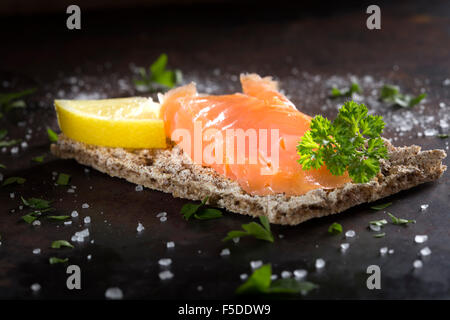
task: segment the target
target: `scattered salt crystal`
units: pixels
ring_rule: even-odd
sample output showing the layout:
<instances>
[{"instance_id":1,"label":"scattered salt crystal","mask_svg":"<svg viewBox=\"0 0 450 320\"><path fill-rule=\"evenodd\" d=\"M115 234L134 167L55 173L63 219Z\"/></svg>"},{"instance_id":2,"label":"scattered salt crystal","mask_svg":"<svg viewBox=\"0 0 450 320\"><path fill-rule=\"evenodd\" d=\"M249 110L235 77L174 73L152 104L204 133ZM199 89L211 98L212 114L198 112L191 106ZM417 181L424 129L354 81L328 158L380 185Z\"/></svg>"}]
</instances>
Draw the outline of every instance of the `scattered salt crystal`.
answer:
<instances>
[{"instance_id":1,"label":"scattered salt crystal","mask_svg":"<svg viewBox=\"0 0 450 320\"><path fill-rule=\"evenodd\" d=\"M19 152L19 148L17 147L12 147L10 151L12 155L14 155L18 153Z\"/></svg>"},{"instance_id":2,"label":"scattered salt crystal","mask_svg":"<svg viewBox=\"0 0 450 320\"><path fill-rule=\"evenodd\" d=\"M282 271L281 273L281 277L284 279L292 277L292 273L289 271Z\"/></svg>"},{"instance_id":3,"label":"scattered salt crystal","mask_svg":"<svg viewBox=\"0 0 450 320\"><path fill-rule=\"evenodd\" d=\"M354 230L348 230L345 234L346 237L349 238L354 237L356 234Z\"/></svg>"},{"instance_id":4,"label":"scattered salt crystal","mask_svg":"<svg viewBox=\"0 0 450 320\"><path fill-rule=\"evenodd\" d=\"M156 215L157 218L166 217L167 216L167 212L161 212Z\"/></svg>"},{"instance_id":5,"label":"scattered salt crystal","mask_svg":"<svg viewBox=\"0 0 450 320\"><path fill-rule=\"evenodd\" d=\"M429 128L431 129L427 129L424 131L424 135L427 136L436 136L438 133L439 132L435 129Z\"/></svg>"},{"instance_id":6,"label":"scattered salt crystal","mask_svg":"<svg viewBox=\"0 0 450 320\"><path fill-rule=\"evenodd\" d=\"M105 292L105 297L108 299L115 300L119 300L123 299L123 293L121 289L117 287L111 287L113 288L108 288Z\"/></svg>"},{"instance_id":7,"label":"scattered salt crystal","mask_svg":"<svg viewBox=\"0 0 450 320\"><path fill-rule=\"evenodd\" d=\"M424 267L423 266L423 262L420 260L415 260L413 263L413 267L416 268L416 269Z\"/></svg>"},{"instance_id":8,"label":"scattered salt crystal","mask_svg":"<svg viewBox=\"0 0 450 320\"><path fill-rule=\"evenodd\" d=\"M34 220L36 221L33 221L32 225L35 226L40 226L41 224L42 223L38 220Z\"/></svg>"},{"instance_id":9,"label":"scattered salt crystal","mask_svg":"<svg viewBox=\"0 0 450 320\"><path fill-rule=\"evenodd\" d=\"M429 205L430 204L422 204L420 207L422 212L423 211L424 211L428 209Z\"/></svg>"},{"instance_id":10,"label":"scattered salt crystal","mask_svg":"<svg viewBox=\"0 0 450 320\"><path fill-rule=\"evenodd\" d=\"M172 261L170 258L163 258L159 260L158 263L161 267L162 266L166 267L171 265Z\"/></svg>"},{"instance_id":11,"label":"scattered salt crystal","mask_svg":"<svg viewBox=\"0 0 450 320\"><path fill-rule=\"evenodd\" d=\"M73 218L78 217L78 212L77 211L73 211L71 214L71 215Z\"/></svg>"},{"instance_id":12,"label":"scattered salt crystal","mask_svg":"<svg viewBox=\"0 0 450 320\"><path fill-rule=\"evenodd\" d=\"M376 231L377 232L381 230L381 226L380 225L370 224L369 226L372 231Z\"/></svg>"},{"instance_id":13,"label":"scattered salt crystal","mask_svg":"<svg viewBox=\"0 0 450 320\"><path fill-rule=\"evenodd\" d=\"M388 251L388 248L387 247L384 247L380 248L380 253L381 255L385 255Z\"/></svg>"},{"instance_id":14,"label":"scattered salt crystal","mask_svg":"<svg viewBox=\"0 0 450 320\"><path fill-rule=\"evenodd\" d=\"M284 236L283 234L279 234L278 236L281 240L282 238L283 240Z\"/></svg>"},{"instance_id":15,"label":"scattered salt crystal","mask_svg":"<svg viewBox=\"0 0 450 320\"><path fill-rule=\"evenodd\" d=\"M35 283L30 286L30 287L33 292L37 292L41 290L41 285L37 283Z\"/></svg>"},{"instance_id":16,"label":"scattered salt crystal","mask_svg":"<svg viewBox=\"0 0 450 320\"><path fill-rule=\"evenodd\" d=\"M143 186L142 185L138 185L135 187L135 191L138 192L143 191Z\"/></svg>"},{"instance_id":17,"label":"scattered salt crystal","mask_svg":"<svg viewBox=\"0 0 450 320\"><path fill-rule=\"evenodd\" d=\"M256 269L262 266L263 262L260 260L256 260L258 261L252 261L251 260L250 265L252 269Z\"/></svg>"},{"instance_id":18,"label":"scattered salt crystal","mask_svg":"<svg viewBox=\"0 0 450 320\"><path fill-rule=\"evenodd\" d=\"M15 194L14 193L10 193L10 198L13 199L15 198Z\"/></svg>"},{"instance_id":19,"label":"scattered salt crystal","mask_svg":"<svg viewBox=\"0 0 450 320\"><path fill-rule=\"evenodd\" d=\"M248 277L249 276L245 273L244 273L240 275L240 279L242 280L246 280Z\"/></svg>"},{"instance_id":20,"label":"scattered salt crystal","mask_svg":"<svg viewBox=\"0 0 450 320\"><path fill-rule=\"evenodd\" d=\"M76 191L74 189L70 188L67 190L67 193L73 193Z\"/></svg>"},{"instance_id":21,"label":"scattered salt crystal","mask_svg":"<svg viewBox=\"0 0 450 320\"><path fill-rule=\"evenodd\" d=\"M91 171L87 168L85 168L84 171L86 174L90 172Z\"/></svg>"},{"instance_id":22,"label":"scattered salt crystal","mask_svg":"<svg viewBox=\"0 0 450 320\"><path fill-rule=\"evenodd\" d=\"M324 268L326 263L325 262L323 259L320 258L315 261L315 265L316 269L320 269Z\"/></svg>"},{"instance_id":23,"label":"scattered salt crystal","mask_svg":"<svg viewBox=\"0 0 450 320\"><path fill-rule=\"evenodd\" d=\"M431 249L430 251L429 247L425 247L420 250L420 254L423 256L429 256L431 253Z\"/></svg>"},{"instance_id":24,"label":"scattered salt crystal","mask_svg":"<svg viewBox=\"0 0 450 320\"><path fill-rule=\"evenodd\" d=\"M272 274L271 277L272 282L273 281L277 279L278 277L278 275L276 274Z\"/></svg>"},{"instance_id":25,"label":"scattered salt crystal","mask_svg":"<svg viewBox=\"0 0 450 320\"><path fill-rule=\"evenodd\" d=\"M448 78L443 81L443 86L449 86L450 84L450 78L449 80Z\"/></svg>"},{"instance_id":26,"label":"scattered salt crystal","mask_svg":"<svg viewBox=\"0 0 450 320\"><path fill-rule=\"evenodd\" d=\"M203 289L203 288L200 284L198 287L197 285L197 290L200 291L204 290Z\"/></svg>"},{"instance_id":27,"label":"scattered salt crystal","mask_svg":"<svg viewBox=\"0 0 450 320\"><path fill-rule=\"evenodd\" d=\"M167 221L167 217L165 216L164 216L160 218L160 222L166 222Z\"/></svg>"},{"instance_id":28,"label":"scattered salt crystal","mask_svg":"<svg viewBox=\"0 0 450 320\"><path fill-rule=\"evenodd\" d=\"M241 238L232 238L232 240L235 244L239 243L240 239Z\"/></svg>"},{"instance_id":29,"label":"scattered salt crystal","mask_svg":"<svg viewBox=\"0 0 450 320\"><path fill-rule=\"evenodd\" d=\"M71 238L72 243L73 242L76 242L78 238L77 236L73 235Z\"/></svg>"},{"instance_id":30,"label":"scattered salt crystal","mask_svg":"<svg viewBox=\"0 0 450 320\"><path fill-rule=\"evenodd\" d=\"M52 174L52 176L56 176L59 174L55 171L53 171Z\"/></svg>"},{"instance_id":31,"label":"scattered salt crystal","mask_svg":"<svg viewBox=\"0 0 450 320\"><path fill-rule=\"evenodd\" d=\"M90 216L86 216L84 219L84 223L87 224L88 224L92 221L91 220Z\"/></svg>"},{"instance_id":32,"label":"scattered salt crystal","mask_svg":"<svg viewBox=\"0 0 450 320\"><path fill-rule=\"evenodd\" d=\"M90 253L87 257L87 260L91 260L92 259L92 255Z\"/></svg>"},{"instance_id":33,"label":"scattered salt crystal","mask_svg":"<svg viewBox=\"0 0 450 320\"><path fill-rule=\"evenodd\" d=\"M428 240L428 236L426 235L416 235L414 241L417 243L423 243L427 241Z\"/></svg>"},{"instance_id":34,"label":"scattered salt crystal","mask_svg":"<svg viewBox=\"0 0 450 320\"><path fill-rule=\"evenodd\" d=\"M349 243L343 243L340 245L340 249L342 253L345 253L348 249L350 245Z\"/></svg>"},{"instance_id":35,"label":"scattered salt crystal","mask_svg":"<svg viewBox=\"0 0 450 320\"><path fill-rule=\"evenodd\" d=\"M137 232L142 232L145 228L139 221L138 224L136 231L137 229Z\"/></svg>"},{"instance_id":36,"label":"scattered salt crystal","mask_svg":"<svg viewBox=\"0 0 450 320\"><path fill-rule=\"evenodd\" d=\"M394 249L389 249L388 253L391 254L395 253L394 252Z\"/></svg>"},{"instance_id":37,"label":"scattered salt crystal","mask_svg":"<svg viewBox=\"0 0 450 320\"><path fill-rule=\"evenodd\" d=\"M65 220L64 225L71 225L72 223L72 221L66 221Z\"/></svg>"},{"instance_id":38,"label":"scattered salt crystal","mask_svg":"<svg viewBox=\"0 0 450 320\"><path fill-rule=\"evenodd\" d=\"M224 248L221 252L220 255L222 256L226 256L230 255L230 250L228 248Z\"/></svg>"},{"instance_id":39,"label":"scattered salt crystal","mask_svg":"<svg viewBox=\"0 0 450 320\"><path fill-rule=\"evenodd\" d=\"M36 248L35 250L34 248L32 252L34 252L32 253L36 255L41 253L41 249L39 248Z\"/></svg>"},{"instance_id":40,"label":"scattered salt crystal","mask_svg":"<svg viewBox=\"0 0 450 320\"><path fill-rule=\"evenodd\" d=\"M295 278L299 280L300 279L302 279L306 277L307 273L307 271L303 269L296 269L298 270L294 270L294 274Z\"/></svg>"},{"instance_id":41,"label":"scattered salt crystal","mask_svg":"<svg viewBox=\"0 0 450 320\"><path fill-rule=\"evenodd\" d=\"M24 149L28 147L28 143L25 141L24 140L21 144L21 147Z\"/></svg>"},{"instance_id":42,"label":"scattered salt crystal","mask_svg":"<svg viewBox=\"0 0 450 320\"><path fill-rule=\"evenodd\" d=\"M168 242L167 242L166 246L168 247L166 248L174 248L175 247L175 243L172 241Z\"/></svg>"},{"instance_id":43,"label":"scattered salt crystal","mask_svg":"<svg viewBox=\"0 0 450 320\"><path fill-rule=\"evenodd\" d=\"M159 278L162 280L167 280L173 278L174 276L172 272L168 270L166 270L159 273Z\"/></svg>"},{"instance_id":44,"label":"scattered salt crystal","mask_svg":"<svg viewBox=\"0 0 450 320\"><path fill-rule=\"evenodd\" d=\"M83 203L82 206L83 209L85 209L89 208L89 204L85 203Z\"/></svg>"}]
</instances>

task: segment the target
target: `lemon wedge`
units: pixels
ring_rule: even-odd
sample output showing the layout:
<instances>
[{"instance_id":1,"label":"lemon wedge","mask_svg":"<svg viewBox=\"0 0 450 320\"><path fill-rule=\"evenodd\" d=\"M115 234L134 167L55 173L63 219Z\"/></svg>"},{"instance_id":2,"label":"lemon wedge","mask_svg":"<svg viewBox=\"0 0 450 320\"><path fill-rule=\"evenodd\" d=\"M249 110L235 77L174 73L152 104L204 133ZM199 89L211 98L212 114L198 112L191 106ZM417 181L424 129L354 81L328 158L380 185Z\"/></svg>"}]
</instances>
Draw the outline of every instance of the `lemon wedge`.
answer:
<instances>
[{"instance_id":1,"label":"lemon wedge","mask_svg":"<svg viewBox=\"0 0 450 320\"><path fill-rule=\"evenodd\" d=\"M159 118L160 104L153 102L152 98L136 97L124 98L97 100L55 100L55 106L61 131L68 137L74 140L88 144L103 146L129 148L166 148L166 141L164 127L164 122Z\"/></svg>"}]
</instances>

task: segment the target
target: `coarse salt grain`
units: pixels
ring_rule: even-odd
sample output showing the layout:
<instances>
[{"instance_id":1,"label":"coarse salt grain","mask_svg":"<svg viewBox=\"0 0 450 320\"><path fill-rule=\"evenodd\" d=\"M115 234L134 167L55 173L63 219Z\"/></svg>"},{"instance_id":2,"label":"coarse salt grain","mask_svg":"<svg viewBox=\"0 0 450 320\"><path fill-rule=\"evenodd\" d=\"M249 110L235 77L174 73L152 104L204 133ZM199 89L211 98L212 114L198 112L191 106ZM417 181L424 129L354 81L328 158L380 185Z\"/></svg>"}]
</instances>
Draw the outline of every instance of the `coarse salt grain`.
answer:
<instances>
[{"instance_id":1,"label":"coarse salt grain","mask_svg":"<svg viewBox=\"0 0 450 320\"><path fill-rule=\"evenodd\" d=\"M164 216L160 218L160 222L166 222L167 221L167 217L165 216Z\"/></svg>"},{"instance_id":2,"label":"coarse salt grain","mask_svg":"<svg viewBox=\"0 0 450 320\"><path fill-rule=\"evenodd\" d=\"M14 193L10 193L10 198L13 199L15 198L15 194Z\"/></svg>"},{"instance_id":3,"label":"coarse salt grain","mask_svg":"<svg viewBox=\"0 0 450 320\"><path fill-rule=\"evenodd\" d=\"M426 235L416 235L414 241L417 243L423 243L427 241L428 240L428 236Z\"/></svg>"},{"instance_id":4,"label":"coarse salt grain","mask_svg":"<svg viewBox=\"0 0 450 320\"><path fill-rule=\"evenodd\" d=\"M326 263L325 262L322 258L318 258L320 259L316 259L315 264L316 269L320 269L324 268Z\"/></svg>"},{"instance_id":5,"label":"coarse salt grain","mask_svg":"<svg viewBox=\"0 0 450 320\"><path fill-rule=\"evenodd\" d=\"M351 238L355 236L356 234L354 230L348 230L345 234L345 235L347 238Z\"/></svg>"},{"instance_id":6,"label":"coarse salt grain","mask_svg":"<svg viewBox=\"0 0 450 320\"><path fill-rule=\"evenodd\" d=\"M35 283L30 286L30 287L33 292L37 292L41 290L41 285L37 283Z\"/></svg>"},{"instance_id":7,"label":"coarse salt grain","mask_svg":"<svg viewBox=\"0 0 450 320\"><path fill-rule=\"evenodd\" d=\"M394 249L389 249L388 254L393 254L394 253Z\"/></svg>"},{"instance_id":8,"label":"coarse salt grain","mask_svg":"<svg viewBox=\"0 0 450 320\"><path fill-rule=\"evenodd\" d=\"M342 253L345 253L348 249L350 245L349 243L343 243L340 245L340 249Z\"/></svg>"},{"instance_id":9,"label":"coarse salt grain","mask_svg":"<svg viewBox=\"0 0 450 320\"><path fill-rule=\"evenodd\" d=\"M37 255L41 253L41 249L39 248L35 248L37 249L33 249L32 253L33 251L33 254Z\"/></svg>"},{"instance_id":10,"label":"coarse salt grain","mask_svg":"<svg viewBox=\"0 0 450 320\"><path fill-rule=\"evenodd\" d=\"M380 253L381 255L385 255L388 251L388 248L387 247L384 247L380 248Z\"/></svg>"},{"instance_id":11,"label":"coarse salt grain","mask_svg":"<svg viewBox=\"0 0 450 320\"><path fill-rule=\"evenodd\" d=\"M220 256L226 256L230 255L230 250L227 248L225 248L221 251Z\"/></svg>"},{"instance_id":12,"label":"coarse salt grain","mask_svg":"<svg viewBox=\"0 0 450 320\"><path fill-rule=\"evenodd\" d=\"M294 270L294 276L297 280L305 278L307 274L307 271L303 269L296 269L298 270Z\"/></svg>"},{"instance_id":13,"label":"coarse salt grain","mask_svg":"<svg viewBox=\"0 0 450 320\"><path fill-rule=\"evenodd\" d=\"M76 211L72 211L71 215L73 218L78 217L78 212Z\"/></svg>"},{"instance_id":14,"label":"coarse salt grain","mask_svg":"<svg viewBox=\"0 0 450 320\"><path fill-rule=\"evenodd\" d=\"M173 241L169 241L169 243L168 241L166 245L167 247L168 248L174 248L175 247L175 243Z\"/></svg>"},{"instance_id":15,"label":"coarse salt grain","mask_svg":"<svg viewBox=\"0 0 450 320\"><path fill-rule=\"evenodd\" d=\"M420 207L422 212L423 211L424 211L428 209L429 205L430 204L422 204Z\"/></svg>"},{"instance_id":16,"label":"coarse salt grain","mask_svg":"<svg viewBox=\"0 0 450 320\"><path fill-rule=\"evenodd\" d=\"M166 217L167 216L167 212L161 212L156 215L157 218Z\"/></svg>"},{"instance_id":17,"label":"coarse salt grain","mask_svg":"<svg viewBox=\"0 0 450 320\"><path fill-rule=\"evenodd\" d=\"M240 239L241 238L232 238L232 240L235 244L239 243Z\"/></svg>"},{"instance_id":18,"label":"coarse salt grain","mask_svg":"<svg viewBox=\"0 0 450 320\"><path fill-rule=\"evenodd\" d=\"M121 289L117 287L111 287L113 288L108 288L105 292L105 297L108 299L115 300L119 300L123 299L123 293Z\"/></svg>"},{"instance_id":19,"label":"coarse salt grain","mask_svg":"<svg viewBox=\"0 0 450 320\"><path fill-rule=\"evenodd\" d=\"M292 273L289 271L282 271L281 274L281 276L283 279L290 278L292 277Z\"/></svg>"},{"instance_id":20,"label":"coarse salt grain","mask_svg":"<svg viewBox=\"0 0 450 320\"><path fill-rule=\"evenodd\" d=\"M413 267L416 268L416 269L424 267L423 266L423 262L420 260L415 260L413 263Z\"/></svg>"},{"instance_id":21,"label":"coarse salt grain","mask_svg":"<svg viewBox=\"0 0 450 320\"><path fill-rule=\"evenodd\" d=\"M369 224L371 225L369 226L371 230L377 232L381 230L381 226L373 224Z\"/></svg>"},{"instance_id":22,"label":"coarse salt grain","mask_svg":"<svg viewBox=\"0 0 450 320\"><path fill-rule=\"evenodd\" d=\"M142 185L138 185L135 187L135 191L138 192L143 191L143 186Z\"/></svg>"},{"instance_id":23,"label":"coarse salt grain","mask_svg":"<svg viewBox=\"0 0 450 320\"><path fill-rule=\"evenodd\" d=\"M85 209L89 208L89 204L85 203L83 203L82 206L83 209Z\"/></svg>"},{"instance_id":24,"label":"coarse salt grain","mask_svg":"<svg viewBox=\"0 0 450 320\"><path fill-rule=\"evenodd\" d=\"M431 249L430 251L429 247L425 247L420 250L420 254L423 256L429 256L431 253Z\"/></svg>"},{"instance_id":25,"label":"coarse salt grain","mask_svg":"<svg viewBox=\"0 0 450 320\"><path fill-rule=\"evenodd\" d=\"M163 258L159 260L158 263L161 266L166 267L171 265L172 264L172 260L169 258Z\"/></svg>"},{"instance_id":26,"label":"coarse salt grain","mask_svg":"<svg viewBox=\"0 0 450 320\"><path fill-rule=\"evenodd\" d=\"M136 231L137 229L137 232L142 232L145 228L139 221L138 224Z\"/></svg>"},{"instance_id":27,"label":"coarse salt grain","mask_svg":"<svg viewBox=\"0 0 450 320\"><path fill-rule=\"evenodd\" d=\"M168 270L166 270L159 273L159 278L162 280L167 280L173 278L174 276L172 272Z\"/></svg>"},{"instance_id":28,"label":"coarse salt grain","mask_svg":"<svg viewBox=\"0 0 450 320\"><path fill-rule=\"evenodd\" d=\"M71 225L72 223L72 221L66 221L65 220L64 225Z\"/></svg>"},{"instance_id":29,"label":"coarse salt grain","mask_svg":"<svg viewBox=\"0 0 450 320\"><path fill-rule=\"evenodd\" d=\"M35 226L40 226L41 224L42 223L38 220L34 220L36 221L33 221L32 225Z\"/></svg>"},{"instance_id":30,"label":"coarse salt grain","mask_svg":"<svg viewBox=\"0 0 450 320\"><path fill-rule=\"evenodd\" d=\"M262 266L263 262L260 260L256 260L258 261L252 261L251 260L250 265L252 269L256 269Z\"/></svg>"},{"instance_id":31,"label":"coarse salt grain","mask_svg":"<svg viewBox=\"0 0 450 320\"><path fill-rule=\"evenodd\" d=\"M84 223L87 224L88 224L92 221L91 220L90 216L86 216L84 219Z\"/></svg>"},{"instance_id":32,"label":"coarse salt grain","mask_svg":"<svg viewBox=\"0 0 450 320\"><path fill-rule=\"evenodd\" d=\"M271 278L272 282L273 281L278 279L278 275L276 274L272 274L270 278Z\"/></svg>"},{"instance_id":33,"label":"coarse salt grain","mask_svg":"<svg viewBox=\"0 0 450 320\"><path fill-rule=\"evenodd\" d=\"M245 280L248 278L248 275L245 273L241 274L240 275L240 279L244 281Z\"/></svg>"},{"instance_id":34,"label":"coarse salt grain","mask_svg":"<svg viewBox=\"0 0 450 320\"><path fill-rule=\"evenodd\" d=\"M87 260L91 260L92 259L92 255L90 253L87 257Z\"/></svg>"}]
</instances>

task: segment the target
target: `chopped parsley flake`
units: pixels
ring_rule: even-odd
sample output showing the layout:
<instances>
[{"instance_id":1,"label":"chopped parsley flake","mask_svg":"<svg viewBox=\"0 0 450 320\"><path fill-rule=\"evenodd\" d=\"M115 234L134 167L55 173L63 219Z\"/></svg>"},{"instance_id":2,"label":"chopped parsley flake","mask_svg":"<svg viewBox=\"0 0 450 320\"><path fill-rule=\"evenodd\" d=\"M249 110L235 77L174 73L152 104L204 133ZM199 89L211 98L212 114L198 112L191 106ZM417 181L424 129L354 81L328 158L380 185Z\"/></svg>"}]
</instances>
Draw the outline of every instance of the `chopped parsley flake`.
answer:
<instances>
[{"instance_id":1,"label":"chopped parsley flake","mask_svg":"<svg viewBox=\"0 0 450 320\"><path fill-rule=\"evenodd\" d=\"M71 177L70 175L64 173L60 173L58 176L56 183L56 184L61 185L68 185L69 182Z\"/></svg>"},{"instance_id":2,"label":"chopped parsley flake","mask_svg":"<svg viewBox=\"0 0 450 320\"><path fill-rule=\"evenodd\" d=\"M241 228L245 231L237 230L229 231L227 235L223 240L224 241L233 240L231 239L238 238L248 236L252 236L258 239L267 241L274 242L274 238L271 232L270 225L267 216L259 216L260 223L252 222L247 224L243 224Z\"/></svg>"},{"instance_id":3,"label":"chopped parsley flake","mask_svg":"<svg viewBox=\"0 0 450 320\"><path fill-rule=\"evenodd\" d=\"M328 229L328 233L333 234L338 234L342 233L343 229L341 224L335 222L331 225L330 226Z\"/></svg>"},{"instance_id":4,"label":"chopped parsley flake","mask_svg":"<svg viewBox=\"0 0 450 320\"><path fill-rule=\"evenodd\" d=\"M404 108L408 107L412 107L416 105L422 101L427 95L423 93L415 97L409 95L405 95L401 93L399 87L391 85L384 85L381 90L381 95L380 99L385 102L390 103L393 105L397 105Z\"/></svg>"}]
</instances>

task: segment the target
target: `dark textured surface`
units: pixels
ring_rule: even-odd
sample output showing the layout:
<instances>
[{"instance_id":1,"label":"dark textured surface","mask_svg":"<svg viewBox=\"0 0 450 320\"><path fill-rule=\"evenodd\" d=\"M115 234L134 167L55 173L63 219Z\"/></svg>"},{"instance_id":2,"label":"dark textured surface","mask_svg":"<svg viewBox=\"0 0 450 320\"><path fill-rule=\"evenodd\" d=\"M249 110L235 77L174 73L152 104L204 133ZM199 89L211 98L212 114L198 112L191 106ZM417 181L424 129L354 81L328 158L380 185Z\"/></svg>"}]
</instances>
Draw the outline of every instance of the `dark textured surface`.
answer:
<instances>
[{"instance_id":1,"label":"dark textured surface","mask_svg":"<svg viewBox=\"0 0 450 320\"><path fill-rule=\"evenodd\" d=\"M247 70L277 76L292 100L307 113L315 114L327 98L295 86L297 80L291 69L324 77L369 74L378 79L386 79L414 92L418 91L415 79L422 79L429 95L425 105L428 111L438 117L439 103L450 104L449 87L441 85L450 75L450 5L445 1L403 3L382 7L382 30L370 32L365 27L365 7L361 6L330 12L318 8L309 14L301 9L253 12L248 8L239 13L192 9L174 12L167 8L139 12L83 13L83 28L79 33L65 30L65 15L1 20L0 33L3 43L0 53L0 75L3 92L37 86L38 91L28 99L28 108L1 119L1 128L8 128L11 138L24 138L28 128L34 129L28 147L14 156L0 152L0 162L8 167L0 171L6 176L22 176L28 180L24 185L3 187L0 193L0 235L0 298L103 298L106 288L117 286L122 289L126 298L168 299L173 298L232 298L241 273L251 273L249 262L257 259L272 263L274 272L304 268L309 271L308 279L321 287L306 298L413 298L450 298L449 178L447 173L438 181L396 195L386 200L394 202L389 210L398 216L415 219L417 223L406 227L386 225L386 238L375 239L367 227L369 221L388 217L385 213L372 211L368 205L359 206L337 216L313 220L295 227L272 226L277 241L273 244L245 238L237 244L220 242L226 232L248 222L249 218L227 213L223 219L212 221L184 221L178 212L185 201L155 191L136 192L134 185L92 170L88 173L74 161L62 161L49 155L45 126L57 127L51 101L56 97L75 97L96 92L109 97L134 95L130 65L147 65L161 52L167 52L172 66L182 69L187 79L195 79L201 86L204 79L214 79L214 92L230 92L238 88L231 76ZM77 209L81 216L70 225L43 220L41 227L33 227L21 221L20 196L53 199L58 213L67 214ZM65 265L48 265L49 256L69 257L71 264L78 264L82 271L82 290L67 291ZM83 227L82 218L87 215L91 217L89 242L75 245L74 249L49 249L52 240L69 238ZM348 240L350 247L344 256L338 249L344 235L332 236L327 234L328 225L336 221L356 232L356 237ZM398 137L396 144L420 144L426 149L445 148L447 142L434 137L418 137ZM382 290L366 289L366 267L372 264L380 265L382 273ZM64 172L72 175L72 184L77 186L75 194L67 193L67 187L55 186L51 172ZM158 260L165 257L172 258L173 279L160 282ZM413 271L412 264L425 244L433 251L421 270ZM327 266L320 272L314 271L314 260L320 257L326 260ZM430 239L423 245L414 244L415 234L427 234ZM381 257L378 250L386 245L396 253ZM82 82L77 92L71 91L71 76ZM162 224L155 215L163 210L168 213L168 221ZM47 154L44 164L31 162L31 157ZM42 284L41 292L33 295L29 286L34 283ZM135 231L139 221L147 228L140 235ZM221 258L220 251L230 247L231 256ZM390 138L396 136L394 128L388 128L386 135ZM166 241L175 241L175 249L165 248ZM430 204L428 211L420 212L420 204ZM41 248L41 255L32 255L33 248ZM89 203L90 209L80 209L83 203ZM119 79L129 85L120 87Z\"/></svg>"}]
</instances>

